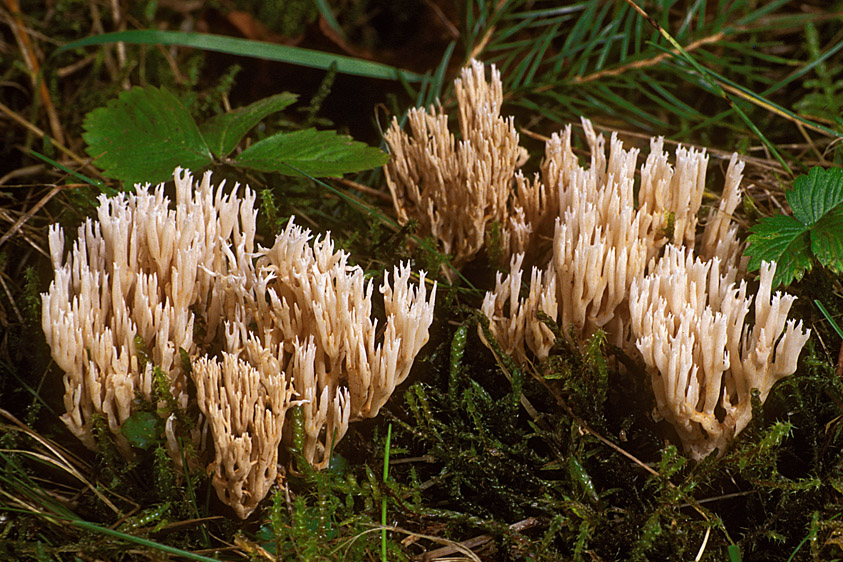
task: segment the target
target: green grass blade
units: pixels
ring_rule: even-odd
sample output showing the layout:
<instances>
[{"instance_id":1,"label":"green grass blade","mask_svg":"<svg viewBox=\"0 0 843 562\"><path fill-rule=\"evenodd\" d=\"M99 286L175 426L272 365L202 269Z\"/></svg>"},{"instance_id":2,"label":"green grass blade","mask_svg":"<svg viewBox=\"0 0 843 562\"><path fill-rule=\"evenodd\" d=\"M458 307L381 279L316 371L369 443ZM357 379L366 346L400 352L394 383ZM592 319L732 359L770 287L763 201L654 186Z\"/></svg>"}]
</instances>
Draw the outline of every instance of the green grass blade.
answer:
<instances>
[{"instance_id":1,"label":"green grass blade","mask_svg":"<svg viewBox=\"0 0 843 562\"><path fill-rule=\"evenodd\" d=\"M835 320L831 316L831 315L824 305L817 299L813 299L815 304L832 327L839 336L843 339L843 330Z\"/></svg>"},{"instance_id":2,"label":"green grass blade","mask_svg":"<svg viewBox=\"0 0 843 562\"><path fill-rule=\"evenodd\" d=\"M329 27L335 34L344 41L348 41L344 31L337 21L331 8L326 0L314 0L314 2L321 16L322 16Z\"/></svg>"},{"instance_id":3,"label":"green grass blade","mask_svg":"<svg viewBox=\"0 0 843 562\"><path fill-rule=\"evenodd\" d=\"M96 35L72 42L59 48L56 53L76 48L118 42L149 45L174 45L255 58L260 58L324 70L328 70L332 64L336 64L336 69L339 73L389 80L396 80L400 77L409 82L417 82L423 79L420 75L383 64L329 53L265 42L202 33L150 30L132 30Z\"/></svg>"},{"instance_id":4,"label":"green grass blade","mask_svg":"<svg viewBox=\"0 0 843 562\"><path fill-rule=\"evenodd\" d=\"M657 30L660 34L678 53L676 57L687 62L713 90L715 94L726 100L741 119L761 141L788 174L793 175L792 170L775 146L758 128L745 112L741 109L735 101L720 85L711 71L704 67L692 56L688 53L680 43L648 14L631 0L626 0L640 15L648 20Z\"/></svg>"},{"instance_id":5,"label":"green grass blade","mask_svg":"<svg viewBox=\"0 0 843 562\"><path fill-rule=\"evenodd\" d=\"M383 562L387 562L387 538L386 534L387 518L387 497L385 493L382 498L381 511L381 523L384 528L381 531L381 553ZM391 422L388 426L388 430L385 445L383 475L383 481L385 485L388 481L389 469L389 462L392 428Z\"/></svg>"},{"instance_id":6,"label":"green grass blade","mask_svg":"<svg viewBox=\"0 0 843 562\"><path fill-rule=\"evenodd\" d=\"M121 532L86 521L80 519L67 521L72 525L101 534L113 537L128 542L134 543L149 548L170 554L201 562L219 562L217 559L197 554L181 549L143 538Z\"/></svg>"},{"instance_id":7,"label":"green grass blade","mask_svg":"<svg viewBox=\"0 0 843 562\"><path fill-rule=\"evenodd\" d=\"M95 187L110 196L116 195L117 191L110 187L102 181L91 178L71 169L60 163L48 157L33 150L29 150L30 155L40 159L53 166L78 179L83 182Z\"/></svg>"}]
</instances>

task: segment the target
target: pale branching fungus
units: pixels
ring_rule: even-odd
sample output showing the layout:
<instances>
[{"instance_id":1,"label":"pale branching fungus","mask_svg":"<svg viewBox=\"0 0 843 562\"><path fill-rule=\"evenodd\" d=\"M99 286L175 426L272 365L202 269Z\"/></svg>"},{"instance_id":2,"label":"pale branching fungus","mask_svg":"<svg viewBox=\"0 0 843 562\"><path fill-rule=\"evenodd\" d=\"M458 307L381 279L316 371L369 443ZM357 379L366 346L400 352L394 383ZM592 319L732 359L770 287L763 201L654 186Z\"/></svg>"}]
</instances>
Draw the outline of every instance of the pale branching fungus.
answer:
<instances>
[{"instance_id":1,"label":"pale branching fungus","mask_svg":"<svg viewBox=\"0 0 843 562\"><path fill-rule=\"evenodd\" d=\"M606 151L605 140L585 118L581 121L590 152L590 165L581 167L572 148L570 125L547 141L541 171L528 181L517 168L523 161L512 122L500 118L500 76L493 67L491 86L477 89L458 87L462 143L458 160L441 111L430 118L422 109L410 114L413 137L402 134L395 121L387 136L393 153L389 181L399 216L404 223L410 217L451 228L445 239L435 227L427 228L449 252L458 228L473 227L471 252L464 252L454 264L461 265L477 252L490 220L501 226L501 249L511 257L508 274L498 273L495 290L486 294L482 307L493 335L503 350L523 363L530 358L546 359L554 343L554 333L538 319L540 310L557 322L565 335L581 342L602 329L614 344L630 352L640 349L649 365L661 415L675 424L691 455L698 458L717 448L722 451L751 417L750 390L757 387L763 401L775 380L793 372L806 335L791 321L781 337L792 296L769 297L772 265L764 265L753 330L742 326L748 303L745 282L736 290L733 284L747 264L732 216L739 202L743 163L733 154L727 170L719 206L710 210L697 252L705 262L693 260L709 158L705 150L677 146L673 159L665 152L663 138L651 138L649 154L641 166L638 192L633 194L639 149L626 149L613 132ZM491 152L472 152L477 137L501 139L474 112L485 106L494 107L494 123L508 123L505 147L506 163L493 169L512 173L511 182L498 173L496 183L481 183L494 205L476 197L477 183L466 179L467 170L490 168ZM482 65L474 60L462 75L482 83ZM643 293L649 294L652 305L642 304ZM533 265L528 277L523 271Z\"/></svg>"},{"instance_id":2,"label":"pale branching fungus","mask_svg":"<svg viewBox=\"0 0 843 562\"><path fill-rule=\"evenodd\" d=\"M211 289L215 278L210 272L226 268L222 248L226 240L241 240L245 251L252 251L254 228L254 193L247 189L245 199L223 195L222 186L214 192L207 173L194 191L190 174L175 170L176 210L172 210L162 187L137 186L137 193L99 198L98 220L88 219L80 228L67 261L63 262L64 233L59 226L51 227L49 238L55 276L48 293L42 295L42 324L55 361L64 372L65 425L89 448L96 448L92 427L94 414L103 415L121 452L131 457L131 448L119 428L131 414L136 396L153 401L155 368L166 376L170 391L182 408L188 404L187 383L179 352L183 350L192 358L203 343L195 341L197 312L209 338L218 324L222 309L221 294Z\"/></svg>"},{"instance_id":3,"label":"pale branching fungus","mask_svg":"<svg viewBox=\"0 0 843 562\"><path fill-rule=\"evenodd\" d=\"M266 495L277 477L278 451L283 435L284 420L293 392L285 373L280 371L271 372L259 369L232 354L223 352L222 361L204 356L193 363L193 377L196 383L196 397L200 409L208 421L213 438L215 459L209 467L213 472L212 483L220 500L232 507L240 518L247 518Z\"/></svg>"},{"instance_id":4,"label":"pale branching fungus","mask_svg":"<svg viewBox=\"0 0 843 562\"><path fill-rule=\"evenodd\" d=\"M229 348L238 350L250 324L261 346L273 349L282 345L301 367L294 370L293 384L299 397L304 400L304 424L306 428L305 457L316 467L328 466L332 446L344 436L349 422L375 416L394 390L408 375L415 356L428 339L428 329L432 321L435 296L435 285L428 301L424 272L416 289L409 282L411 271L407 265L395 269L391 285L388 272L380 291L384 296L386 325L379 342L377 320L372 318L373 281L366 281L362 268L348 265L348 253L334 251L330 236L311 242L310 232L294 224L292 219L271 248L260 250L256 264L259 279L252 288L240 283L243 317L228 335Z\"/></svg>"},{"instance_id":5,"label":"pale branching fungus","mask_svg":"<svg viewBox=\"0 0 843 562\"><path fill-rule=\"evenodd\" d=\"M408 112L410 135L402 131L396 118L384 136L392 156L384 169L399 222L403 225L413 218L419 222L421 236L431 235L439 242L439 251L452 256L451 265L458 269L473 258L483 247L487 231L496 224L501 228L506 228L508 202L516 169L526 161L527 153L519 144L519 138L512 118L505 119L500 116L503 95L499 72L492 66L491 83L486 82L483 63L474 60L455 81L461 138L458 142L448 128L448 116L439 108L415 108ZM454 279L455 273L449 268L442 271L448 279Z\"/></svg>"},{"instance_id":6,"label":"pale branching fungus","mask_svg":"<svg viewBox=\"0 0 843 562\"><path fill-rule=\"evenodd\" d=\"M795 297L780 293L770 296L775 264L765 263L761 266L760 285L754 304L754 326L750 328L745 322L752 300L745 281L735 284L736 267L720 263L719 256L708 261L696 260L692 251L669 245L649 275L633 282L630 295L630 306L636 343L647 365L656 399L658 415L673 424L690 457L702 459L717 449L721 455L731 440L746 427L752 416L752 389L757 389L761 402L765 401L774 383L795 371L799 354L811 331L803 331L801 322L786 319Z\"/></svg>"},{"instance_id":7,"label":"pale branching fungus","mask_svg":"<svg viewBox=\"0 0 843 562\"><path fill-rule=\"evenodd\" d=\"M155 376L164 378L180 409L190 405L183 355L190 361L202 418L195 428L180 428L172 414L164 423L168 451L179 462L179 437L187 434L197 454L202 454L208 432L214 445L213 484L220 498L241 517L248 517L276 479L279 442L293 439L284 422L290 408L302 407L305 433L304 458L318 468L327 466L333 446L344 436L349 422L375 416L399 383L405 380L420 348L427 342L435 298L435 283L428 298L424 272L417 287L410 283L411 270L402 264L381 284L386 320L383 331L372 317L373 284L359 267L350 267L346 253L334 250L329 235L312 243L310 233L290 222L271 248L255 249L255 193L247 188L244 199L211 186L209 173L194 187L189 174L175 170L176 204L173 211L162 187L137 186L137 193L99 199L98 219L85 222L65 263L61 228L51 228L50 243L56 278L43 298L42 324L56 363L64 372L66 414L61 418L86 447L95 448L94 415L102 415L123 455L132 457L132 446L120 429L133 412L136 399L155 400ZM212 349L220 353L218 357L207 356Z\"/></svg>"},{"instance_id":8,"label":"pale branching fungus","mask_svg":"<svg viewBox=\"0 0 843 562\"><path fill-rule=\"evenodd\" d=\"M515 205L535 227L520 230L531 234L518 241L536 247L546 238L553 240L550 262L543 270L532 268L528 297L520 297L522 253L513 255L508 276L499 274L494 291L487 294L481 309L491 321L491 331L504 349L523 361L530 354L544 360L553 342L552 332L537 319L539 308L558 322L565 332L572 326L576 340L584 340L598 329L606 331L614 344L624 346L629 340L627 297L632 280L643 277L648 261L655 256L673 234L681 240L693 239L690 234L696 226L696 215L701 204L707 158L702 151L677 148L675 169L670 163L660 138L651 142L651 152L641 169L640 206L635 209L633 189L638 156L638 149L625 149L615 133L611 135L607 156L604 136L596 134L590 122L583 118L582 123L591 152L590 167L581 168L571 147L571 127L548 140L542 171L543 183L536 179L529 185L519 181ZM557 204L554 214L546 209L547 204ZM518 247L521 252L530 248Z\"/></svg>"}]
</instances>

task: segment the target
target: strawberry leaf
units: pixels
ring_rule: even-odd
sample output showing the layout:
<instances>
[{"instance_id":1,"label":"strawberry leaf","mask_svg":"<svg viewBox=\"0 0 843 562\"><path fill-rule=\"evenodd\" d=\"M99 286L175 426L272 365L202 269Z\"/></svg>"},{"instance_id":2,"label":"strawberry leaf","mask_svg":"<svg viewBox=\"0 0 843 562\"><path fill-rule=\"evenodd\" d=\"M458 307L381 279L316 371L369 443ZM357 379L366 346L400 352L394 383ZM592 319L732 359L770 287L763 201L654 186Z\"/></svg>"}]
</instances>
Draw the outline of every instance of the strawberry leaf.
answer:
<instances>
[{"instance_id":1,"label":"strawberry leaf","mask_svg":"<svg viewBox=\"0 0 843 562\"><path fill-rule=\"evenodd\" d=\"M258 101L246 106L223 114L217 115L201 125L200 129L211 150L216 157L221 159L229 155L235 148L246 134L262 120L270 114L280 111L295 102L298 96L288 92L283 92Z\"/></svg>"},{"instance_id":2,"label":"strawberry leaf","mask_svg":"<svg viewBox=\"0 0 843 562\"><path fill-rule=\"evenodd\" d=\"M774 287L781 283L789 284L793 279L801 279L804 273L811 270L814 258L822 265L837 273L843 272L843 170L815 167L806 175L798 177L794 182L794 188L785 194L793 212L793 217L779 216L764 218L752 229L747 241L749 245L745 253L751 257L748 266L750 270L757 269L762 261L777 261L777 270L773 283Z\"/></svg>"},{"instance_id":3,"label":"strawberry leaf","mask_svg":"<svg viewBox=\"0 0 843 562\"><path fill-rule=\"evenodd\" d=\"M775 287L782 283L787 285L795 279L801 279L805 272L810 270L812 265L810 250L811 241L806 227L793 217L781 215L763 219L756 225L750 229L751 233L747 241L749 245L745 252L750 258L748 269L753 270L758 269L763 261L770 262L775 261L777 265L773 286Z\"/></svg>"},{"instance_id":4,"label":"strawberry leaf","mask_svg":"<svg viewBox=\"0 0 843 562\"><path fill-rule=\"evenodd\" d=\"M786 193L787 200L791 207L795 218L805 225L811 226L818 222L828 213L843 203L843 169L835 168L826 170L820 167L815 167L806 175L799 176L794 182L793 190Z\"/></svg>"},{"instance_id":5,"label":"strawberry leaf","mask_svg":"<svg viewBox=\"0 0 843 562\"><path fill-rule=\"evenodd\" d=\"M811 232L811 248L820 263L835 273L843 273L843 205L838 205L835 209L823 216L814 226Z\"/></svg>"},{"instance_id":6,"label":"strawberry leaf","mask_svg":"<svg viewBox=\"0 0 843 562\"><path fill-rule=\"evenodd\" d=\"M149 86L133 88L120 94L117 99L109 101L106 106L94 110L87 114L83 123L85 131L82 136L87 143L86 152L95 159L95 164L102 169L105 176L131 183L146 182L156 183L168 180L177 166L198 170L214 161L211 152L197 125L184 105L170 91Z\"/></svg>"},{"instance_id":7,"label":"strawberry leaf","mask_svg":"<svg viewBox=\"0 0 843 562\"><path fill-rule=\"evenodd\" d=\"M298 175L303 174L319 177L339 177L345 173L361 171L383 165L388 159L388 155L378 149L332 131L318 131L313 128L289 133L280 133L259 141L245 150L233 160L237 165L265 172L276 172L287 175Z\"/></svg>"}]
</instances>

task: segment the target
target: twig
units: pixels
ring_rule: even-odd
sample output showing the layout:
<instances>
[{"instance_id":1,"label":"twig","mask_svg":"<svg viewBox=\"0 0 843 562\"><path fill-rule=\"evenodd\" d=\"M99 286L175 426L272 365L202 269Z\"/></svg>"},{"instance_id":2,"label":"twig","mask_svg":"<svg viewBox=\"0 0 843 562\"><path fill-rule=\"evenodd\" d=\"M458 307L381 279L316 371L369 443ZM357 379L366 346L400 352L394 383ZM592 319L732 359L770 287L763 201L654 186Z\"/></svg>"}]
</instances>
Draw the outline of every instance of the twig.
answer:
<instances>
[{"instance_id":1,"label":"twig","mask_svg":"<svg viewBox=\"0 0 843 562\"><path fill-rule=\"evenodd\" d=\"M448 545L423 554L419 559L425 561L432 560L455 553L457 550L456 546ZM472 549L487 543L493 540L493 536L484 534L456 543L467 549ZM528 518L510 525L509 530L516 533L535 526L540 522L536 517L528 517Z\"/></svg>"},{"instance_id":2,"label":"twig","mask_svg":"<svg viewBox=\"0 0 843 562\"><path fill-rule=\"evenodd\" d=\"M473 59L477 58L487 45L496 29L496 25L489 25L479 43L473 47L468 58ZM506 4L508 0L498 0L497 4L495 7L495 11L501 10Z\"/></svg>"},{"instance_id":3,"label":"twig","mask_svg":"<svg viewBox=\"0 0 843 562\"><path fill-rule=\"evenodd\" d=\"M4 278L4 274L0 274L0 284L4 290L11 305L17 317L20 324L24 324L24 320L20 310L17 306L12 294Z\"/></svg>"},{"instance_id":4,"label":"twig","mask_svg":"<svg viewBox=\"0 0 843 562\"><path fill-rule=\"evenodd\" d=\"M75 62L56 70L56 75L60 78L65 78L75 73L95 61L99 55L95 52Z\"/></svg>"},{"instance_id":5,"label":"twig","mask_svg":"<svg viewBox=\"0 0 843 562\"><path fill-rule=\"evenodd\" d=\"M64 144L65 142L63 130L48 89L40 70L40 65L23 22L18 0L4 0L11 16L12 22L11 27L25 62L30 72L30 76L33 86L37 90L46 111L53 137L59 143Z\"/></svg>"},{"instance_id":6,"label":"twig","mask_svg":"<svg viewBox=\"0 0 843 562\"><path fill-rule=\"evenodd\" d=\"M631 70L645 68L656 65L679 54L678 49L674 49L666 53L661 53L653 57L646 59L634 61L618 67L606 69L582 76L575 76L571 81L576 84L583 84L604 78L608 76L614 76L619 75ZM697 49L702 46L722 40L726 36L722 31L713 35L697 40L685 47L685 52L690 52ZM554 87L554 85L548 85L536 90L541 91Z\"/></svg>"},{"instance_id":7,"label":"twig","mask_svg":"<svg viewBox=\"0 0 843 562\"><path fill-rule=\"evenodd\" d=\"M64 186L54 185L50 192L40 200L17 220L12 226L0 239L0 247L10 238L36 213L51 199L59 192L63 189Z\"/></svg>"},{"instance_id":8,"label":"twig","mask_svg":"<svg viewBox=\"0 0 843 562\"><path fill-rule=\"evenodd\" d=\"M75 161L78 165L85 165L88 163L85 160L77 155L70 149L56 139L51 137L41 129L23 118L0 101L0 112L4 113L15 121L35 134L39 139L48 138L53 146Z\"/></svg>"},{"instance_id":9,"label":"twig","mask_svg":"<svg viewBox=\"0 0 843 562\"><path fill-rule=\"evenodd\" d=\"M339 178L337 181L348 187L381 199L387 201L393 201L390 195L380 190L343 178Z\"/></svg>"},{"instance_id":10,"label":"twig","mask_svg":"<svg viewBox=\"0 0 843 562\"><path fill-rule=\"evenodd\" d=\"M0 186L4 185L11 180L16 178L39 174L43 172L46 167L42 164L37 164L15 169L0 177Z\"/></svg>"},{"instance_id":11,"label":"twig","mask_svg":"<svg viewBox=\"0 0 843 562\"><path fill-rule=\"evenodd\" d=\"M126 27L125 22L121 16L119 0L111 0L112 21L116 30L121 31L125 31ZM125 43L121 41L116 43L118 67L121 72L126 68L126 50ZM130 89L131 84L127 76L124 75L121 86L126 90Z\"/></svg>"},{"instance_id":12,"label":"twig","mask_svg":"<svg viewBox=\"0 0 843 562\"><path fill-rule=\"evenodd\" d=\"M433 12L436 17L445 27L450 37L454 40L459 39L460 33L458 29L447 17L439 5L431 0L424 0L424 4Z\"/></svg>"},{"instance_id":13,"label":"twig","mask_svg":"<svg viewBox=\"0 0 843 562\"><path fill-rule=\"evenodd\" d=\"M25 230L20 233L21 237L35 250L46 258L50 260L50 255L43 247L27 234ZM3 219L9 223L13 223L15 219L12 216L6 209L0 207L0 219Z\"/></svg>"}]
</instances>

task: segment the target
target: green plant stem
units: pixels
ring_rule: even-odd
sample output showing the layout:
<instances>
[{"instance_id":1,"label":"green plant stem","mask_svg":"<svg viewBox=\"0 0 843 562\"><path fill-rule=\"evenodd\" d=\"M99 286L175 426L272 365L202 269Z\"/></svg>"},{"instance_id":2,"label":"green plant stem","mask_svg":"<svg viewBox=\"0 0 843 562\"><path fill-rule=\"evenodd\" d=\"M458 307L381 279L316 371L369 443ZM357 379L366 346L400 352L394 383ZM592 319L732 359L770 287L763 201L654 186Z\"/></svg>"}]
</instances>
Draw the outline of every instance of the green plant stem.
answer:
<instances>
[{"instance_id":1,"label":"green plant stem","mask_svg":"<svg viewBox=\"0 0 843 562\"><path fill-rule=\"evenodd\" d=\"M387 516L387 498L385 493L383 494L381 505L381 522L382 526L381 535L381 552L382 562L387 562L387 538L386 534ZM387 438L386 439L384 457L383 481L385 485L388 479L389 469L389 461L392 426L391 422L388 426Z\"/></svg>"}]
</instances>

